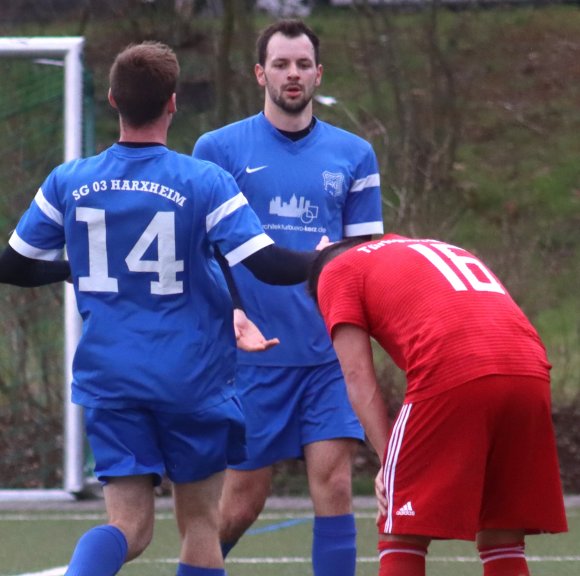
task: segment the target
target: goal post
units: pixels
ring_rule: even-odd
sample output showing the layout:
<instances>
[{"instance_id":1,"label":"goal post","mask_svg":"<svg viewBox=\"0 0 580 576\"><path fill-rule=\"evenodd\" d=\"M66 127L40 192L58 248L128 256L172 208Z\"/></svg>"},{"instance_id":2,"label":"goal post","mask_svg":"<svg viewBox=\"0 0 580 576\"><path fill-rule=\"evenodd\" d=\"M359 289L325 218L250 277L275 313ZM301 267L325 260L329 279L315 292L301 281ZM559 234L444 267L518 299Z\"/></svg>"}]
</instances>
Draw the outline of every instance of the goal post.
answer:
<instances>
[{"instance_id":1,"label":"goal post","mask_svg":"<svg viewBox=\"0 0 580 576\"><path fill-rule=\"evenodd\" d=\"M83 64L82 60L84 37L0 37L0 58L52 59L64 67L63 104L63 161L70 161L82 156L83 146ZM84 461L84 438L82 409L70 402L70 385L72 377L72 361L81 332L81 321L76 306L74 291L70 284L66 284L64 296L64 350L63 354L64 394L63 453L62 490L54 489L0 489L0 499L61 498L72 498L83 491L85 484Z\"/></svg>"}]
</instances>

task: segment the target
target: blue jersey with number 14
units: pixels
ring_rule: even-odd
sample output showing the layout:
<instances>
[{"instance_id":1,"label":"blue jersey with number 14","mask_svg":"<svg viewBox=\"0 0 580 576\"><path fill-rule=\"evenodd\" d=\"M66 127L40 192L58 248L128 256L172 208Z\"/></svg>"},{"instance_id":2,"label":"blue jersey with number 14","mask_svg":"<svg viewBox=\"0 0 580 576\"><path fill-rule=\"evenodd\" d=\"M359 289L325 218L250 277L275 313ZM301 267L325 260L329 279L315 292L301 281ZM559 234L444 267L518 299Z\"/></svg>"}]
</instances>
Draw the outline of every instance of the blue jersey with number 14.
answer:
<instances>
[{"instance_id":1,"label":"blue jersey with number 14","mask_svg":"<svg viewBox=\"0 0 580 576\"><path fill-rule=\"evenodd\" d=\"M217 166L172 151L163 146L128 147L116 144L99 155L61 165L48 176L10 239L11 246L24 256L43 259L57 259L65 243L72 272L78 308L83 320L83 330L73 364L73 402L97 408L149 407L168 412L194 412L219 403L234 394L235 340L233 332L231 301L220 269L212 255L215 244L232 265L272 242L231 176Z\"/></svg>"},{"instance_id":2,"label":"blue jersey with number 14","mask_svg":"<svg viewBox=\"0 0 580 576\"><path fill-rule=\"evenodd\" d=\"M261 113L202 136L195 145L194 156L215 162L232 174L269 235L281 246L297 250L313 250L324 234L334 241L347 237L382 234L383 228L377 160L371 145L360 137L318 119L309 134L295 142L282 134ZM240 265L232 270L248 315L268 337L279 337L282 343L268 351L257 354L239 352L238 359L241 364L273 366L312 366L336 360L328 334L317 310L302 284L287 287L269 286L258 281Z\"/></svg>"}]
</instances>

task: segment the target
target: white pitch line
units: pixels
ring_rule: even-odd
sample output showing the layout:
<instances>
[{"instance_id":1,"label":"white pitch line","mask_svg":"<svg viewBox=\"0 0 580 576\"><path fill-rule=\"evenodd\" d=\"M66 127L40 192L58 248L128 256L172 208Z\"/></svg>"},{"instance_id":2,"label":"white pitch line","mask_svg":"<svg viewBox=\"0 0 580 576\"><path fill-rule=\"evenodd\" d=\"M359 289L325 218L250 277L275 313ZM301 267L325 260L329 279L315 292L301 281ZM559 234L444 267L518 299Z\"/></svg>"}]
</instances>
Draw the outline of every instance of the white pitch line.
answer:
<instances>
[{"instance_id":1,"label":"white pitch line","mask_svg":"<svg viewBox=\"0 0 580 576\"><path fill-rule=\"evenodd\" d=\"M68 513L57 513L53 514L43 513L11 513L3 514L0 510L0 522L5 521L49 521L53 520L58 521L87 521L85 520L98 521L105 520L106 516L105 512L99 513L91 512L66 514ZM259 516L259 520L276 520L306 518L313 518L312 512L264 512ZM355 513L355 518L366 519L374 519L377 513L373 511L360 511ZM170 512L161 512L156 514L156 520L174 520L174 515ZM580 510L567 510L567 518L577 518L580 514Z\"/></svg>"},{"instance_id":2,"label":"white pitch line","mask_svg":"<svg viewBox=\"0 0 580 576\"><path fill-rule=\"evenodd\" d=\"M0 521L80 521L84 521L88 520L95 521L106 520L106 513L99 513L76 513L72 514L60 513L53 514L41 513L32 514L28 513L14 513L4 514L0 513ZM308 518L313 518L312 513L287 513L269 512L260 514L259 520L278 520ZM357 512L354 517L364 519L374 519L376 516L376 512ZM157 513L155 517L158 520L174 520L174 515L171 513Z\"/></svg>"},{"instance_id":3,"label":"white pitch line","mask_svg":"<svg viewBox=\"0 0 580 576\"><path fill-rule=\"evenodd\" d=\"M16 575L14 576L63 576L68 568L67 566L61 566L63 567L58 567L50 569L37 572L33 572Z\"/></svg>"},{"instance_id":4,"label":"white pitch line","mask_svg":"<svg viewBox=\"0 0 580 576\"><path fill-rule=\"evenodd\" d=\"M267 565L310 564L312 560L310 557L272 557L236 558L230 557L227 562L228 564ZM436 556L427 558L428 562L453 563L477 563L481 560L475 556ZM557 563L564 562L580 562L580 556L529 556L525 558L529 562L553 562ZM12 576L62 576L66 573L67 566L63 566L37 572L32 572ZM131 564L178 564L178 558L166 558L164 559L137 559L132 561ZM357 563L378 563L378 556L370 557L357 557Z\"/></svg>"},{"instance_id":5,"label":"white pitch line","mask_svg":"<svg viewBox=\"0 0 580 576\"><path fill-rule=\"evenodd\" d=\"M106 514L86 513L81 514L77 513L69 515L67 514L30 514L24 513L22 514L12 514L0 515L0 522L7 521L14 521L18 522L29 521L85 521L89 520L94 521L101 521L106 520Z\"/></svg>"},{"instance_id":6,"label":"white pitch line","mask_svg":"<svg viewBox=\"0 0 580 576\"><path fill-rule=\"evenodd\" d=\"M312 559L309 557L281 557L238 558L228 557L227 563L238 564L283 564L306 563L311 563ZM454 563L452 562L467 563L479 563L480 559L476 556L438 556L430 557L428 556L426 561L431 562ZM580 556L526 556L527 562L580 562ZM371 563L378 562L378 555L370 557L357 557L357 563Z\"/></svg>"}]
</instances>

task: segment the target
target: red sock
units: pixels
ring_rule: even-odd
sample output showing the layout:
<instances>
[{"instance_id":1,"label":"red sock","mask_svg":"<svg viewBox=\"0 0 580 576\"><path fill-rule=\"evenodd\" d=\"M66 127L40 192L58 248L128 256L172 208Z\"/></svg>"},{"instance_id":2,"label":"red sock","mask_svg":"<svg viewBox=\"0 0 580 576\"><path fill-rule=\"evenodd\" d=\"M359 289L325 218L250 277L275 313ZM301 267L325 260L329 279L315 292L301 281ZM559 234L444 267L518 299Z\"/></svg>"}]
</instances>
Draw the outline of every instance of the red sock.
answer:
<instances>
[{"instance_id":1,"label":"red sock","mask_svg":"<svg viewBox=\"0 0 580 576\"><path fill-rule=\"evenodd\" d=\"M412 544L400 542L392 541L385 542L381 541L378 546L380 563L379 576L425 576L425 558L427 554L427 548Z\"/></svg>"},{"instance_id":2,"label":"red sock","mask_svg":"<svg viewBox=\"0 0 580 576\"><path fill-rule=\"evenodd\" d=\"M523 541L517 543L500 545L484 548L479 548L479 553L484 569L483 576L529 576L529 572L525 556Z\"/></svg>"}]
</instances>

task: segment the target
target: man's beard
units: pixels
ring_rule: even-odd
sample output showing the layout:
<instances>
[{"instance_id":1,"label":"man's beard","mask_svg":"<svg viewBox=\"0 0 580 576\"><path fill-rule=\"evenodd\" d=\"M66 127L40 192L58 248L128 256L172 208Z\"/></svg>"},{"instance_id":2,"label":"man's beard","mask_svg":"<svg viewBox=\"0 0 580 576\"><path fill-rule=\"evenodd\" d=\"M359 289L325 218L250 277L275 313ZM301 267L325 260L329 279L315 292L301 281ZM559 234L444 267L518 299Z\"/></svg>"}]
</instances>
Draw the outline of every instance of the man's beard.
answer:
<instances>
[{"instance_id":1,"label":"man's beard","mask_svg":"<svg viewBox=\"0 0 580 576\"><path fill-rule=\"evenodd\" d=\"M286 113L293 115L299 115L310 103L312 99L314 90L310 93L303 92L303 98L292 100L285 97L283 90L278 92L271 90L269 90L270 97L275 104Z\"/></svg>"}]
</instances>

